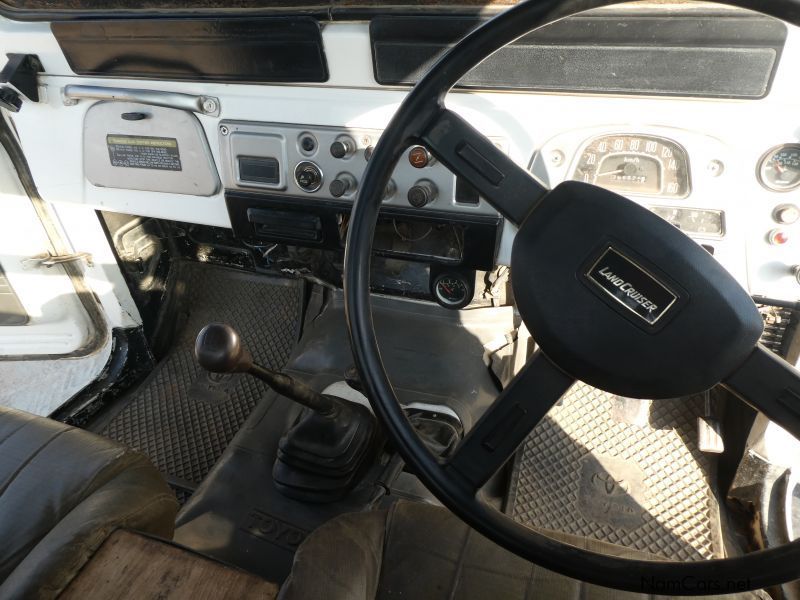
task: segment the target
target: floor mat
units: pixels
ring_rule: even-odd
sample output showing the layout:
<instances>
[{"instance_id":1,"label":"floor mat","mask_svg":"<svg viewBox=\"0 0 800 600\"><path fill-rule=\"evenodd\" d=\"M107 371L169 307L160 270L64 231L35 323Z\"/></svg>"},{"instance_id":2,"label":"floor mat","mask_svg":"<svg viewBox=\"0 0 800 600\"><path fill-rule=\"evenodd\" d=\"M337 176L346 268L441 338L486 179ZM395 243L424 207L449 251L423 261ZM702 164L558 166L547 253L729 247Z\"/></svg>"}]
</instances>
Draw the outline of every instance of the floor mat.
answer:
<instances>
[{"instance_id":1,"label":"floor mat","mask_svg":"<svg viewBox=\"0 0 800 600\"><path fill-rule=\"evenodd\" d=\"M177 335L173 347L148 378L132 395L128 402L101 430L102 434L144 452L168 478L183 502L211 468L250 413L266 389L264 385L245 375L215 375L207 373L196 364L193 352L195 337L202 327L212 321L223 321L237 329L257 362L277 370L284 366L299 337L303 293L302 282L271 278L210 265L180 263L177 285L182 286L180 310L184 314L185 324Z\"/></svg>"},{"instance_id":2,"label":"floor mat","mask_svg":"<svg viewBox=\"0 0 800 600\"><path fill-rule=\"evenodd\" d=\"M578 382L528 437L515 458L506 510L515 520L533 526L580 535L646 551L673 560L689 561L720 557L722 550L718 505L712 488L716 463L714 456L700 452L697 445L697 419L704 407L702 396L652 402L619 398Z\"/></svg>"}]
</instances>

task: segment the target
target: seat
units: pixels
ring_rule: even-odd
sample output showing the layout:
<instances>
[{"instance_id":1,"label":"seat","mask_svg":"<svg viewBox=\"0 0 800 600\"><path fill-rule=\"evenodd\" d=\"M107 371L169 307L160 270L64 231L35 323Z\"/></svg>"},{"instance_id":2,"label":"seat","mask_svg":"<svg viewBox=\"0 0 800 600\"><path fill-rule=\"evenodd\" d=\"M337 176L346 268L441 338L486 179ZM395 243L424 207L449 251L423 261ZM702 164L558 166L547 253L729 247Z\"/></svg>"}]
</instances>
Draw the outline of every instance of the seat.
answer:
<instances>
[{"instance_id":1,"label":"seat","mask_svg":"<svg viewBox=\"0 0 800 600\"><path fill-rule=\"evenodd\" d=\"M118 528L132 529L159 536L171 537L178 506L175 498L161 475L144 456L91 433L48 419L0 407L0 560L0 599L50 599L58 595L108 536Z\"/></svg>"},{"instance_id":2,"label":"seat","mask_svg":"<svg viewBox=\"0 0 800 600\"><path fill-rule=\"evenodd\" d=\"M473 530L444 508L399 500L387 510L343 515L328 522L313 532L298 549L290 576L281 590L278 600L388 600L392 599L437 600L526 600L534 598L597 600L655 598L659 596L621 592L592 585L554 573L524 560L498 546ZM583 548L623 557L658 560L655 556L595 540L548 531L547 535ZM719 598L770 598L763 591Z\"/></svg>"}]
</instances>

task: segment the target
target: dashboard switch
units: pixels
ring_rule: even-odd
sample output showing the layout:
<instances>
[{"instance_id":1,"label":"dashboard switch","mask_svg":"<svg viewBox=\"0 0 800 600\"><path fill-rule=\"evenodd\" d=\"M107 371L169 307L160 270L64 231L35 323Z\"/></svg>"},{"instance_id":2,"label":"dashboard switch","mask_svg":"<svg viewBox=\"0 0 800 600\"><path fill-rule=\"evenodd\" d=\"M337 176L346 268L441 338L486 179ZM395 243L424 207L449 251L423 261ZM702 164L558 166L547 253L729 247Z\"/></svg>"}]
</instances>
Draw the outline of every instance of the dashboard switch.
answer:
<instances>
[{"instance_id":1,"label":"dashboard switch","mask_svg":"<svg viewBox=\"0 0 800 600\"><path fill-rule=\"evenodd\" d=\"M792 204L784 204L777 206L773 212L773 218L777 223L787 225L793 224L800 220L800 208Z\"/></svg>"},{"instance_id":2,"label":"dashboard switch","mask_svg":"<svg viewBox=\"0 0 800 600\"><path fill-rule=\"evenodd\" d=\"M337 159L344 159L348 158L354 154L356 149L356 145L353 139L348 136L340 136L330 145L330 154Z\"/></svg>"},{"instance_id":3,"label":"dashboard switch","mask_svg":"<svg viewBox=\"0 0 800 600\"><path fill-rule=\"evenodd\" d=\"M432 202L436 199L438 192L435 184L428 180L421 180L408 190L407 197L409 203L416 208L420 208Z\"/></svg>"},{"instance_id":4,"label":"dashboard switch","mask_svg":"<svg viewBox=\"0 0 800 600\"><path fill-rule=\"evenodd\" d=\"M357 184L356 179L351 175L347 173L340 173L330 184L329 191L332 196L336 198L351 194L355 191Z\"/></svg>"},{"instance_id":5,"label":"dashboard switch","mask_svg":"<svg viewBox=\"0 0 800 600\"><path fill-rule=\"evenodd\" d=\"M294 174L296 184L305 191L311 193L318 191L322 185L323 175L320 169L315 163L308 161L301 161L295 168Z\"/></svg>"},{"instance_id":6,"label":"dashboard switch","mask_svg":"<svg viewBox=\"0 0 800 600\"><path fill-rule=\"evenodd\" d=\"M408 159L411 166L421 169L429 165L432 161L432 157L428 150L424 146L416 145L411 148L408 154Z\"/></svg>"},{"instance_id":7,"label":"dashboard switch","mask_svg":"<svg viewBox=\"0 0 800 600\"><path fill-rule=\"evenodd\" d=\"M785 244L789 242L790 237L784 230L780 229L773 229L768 235L768 240L770 244L780 246Z\"/></svg>"}]
</instances>

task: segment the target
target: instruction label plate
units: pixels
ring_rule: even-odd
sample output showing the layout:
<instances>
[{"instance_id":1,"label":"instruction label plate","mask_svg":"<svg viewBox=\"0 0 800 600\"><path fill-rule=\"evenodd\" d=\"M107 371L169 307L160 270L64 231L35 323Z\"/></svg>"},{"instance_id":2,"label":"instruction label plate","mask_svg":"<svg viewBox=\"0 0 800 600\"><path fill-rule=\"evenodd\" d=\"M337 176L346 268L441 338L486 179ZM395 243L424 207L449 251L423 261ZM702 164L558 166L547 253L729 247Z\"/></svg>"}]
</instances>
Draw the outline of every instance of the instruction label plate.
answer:
<instances>
[{"instance_id":1,"label":"instruction label plate","mask_svg":"<svg viewBox=\"0 0 800 600\"><path fill-rule=\"evenodd\" d=\"M155 170L181 171L182 168L177 140L173 138L129 135L107 135L106 140L111 164L116 167L150 169Z\"/></svg>"}]
</instances>

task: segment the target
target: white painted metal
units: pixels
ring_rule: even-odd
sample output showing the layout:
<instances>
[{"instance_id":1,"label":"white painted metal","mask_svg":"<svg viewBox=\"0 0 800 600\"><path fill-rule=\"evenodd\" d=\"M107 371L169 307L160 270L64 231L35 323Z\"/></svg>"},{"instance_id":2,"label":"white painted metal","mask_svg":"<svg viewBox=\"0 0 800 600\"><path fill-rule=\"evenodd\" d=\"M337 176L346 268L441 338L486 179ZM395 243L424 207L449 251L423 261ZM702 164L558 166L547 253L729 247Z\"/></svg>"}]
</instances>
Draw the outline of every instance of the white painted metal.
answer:
<instances>
[{"instance_id":1,"label":"white painted metal","mask_svg":"<svg viewBox=\"0 0 800 600\"><path fill-rule=\"evenodd\" d=\"M25 258L48 251L50 242L29 199L22 188L6 151L0 151L0 204L2 211L0 222L0 261L8 279L30 317L29 323L22 326L0 327L0 405L21 409L44 416L48 415L99 375L110 356L111 338L107 338L104 345L90 354L74 358L34 358L38 355L61 355L68 354L83 346L89 338L92 326L69 278L60 264L49 267L35 266ZM96 252L97 263L89 271L96 290L100 290L100 281L107 278L102 269L110 265L102 247L90 242L92 223L88 223L71 229L84 232L79 236L85 252ZM107 292L99 296L105 299L110 315L115 301ZM117 305L118 322L132 322L132 318L122 319ZM25 360L14 359L20 355L27 355ZM98 228L95 215L90 212Z\"/></svg>"},{"instance_id":2,"label":"white painted metal","mask_svg":"<svg viewBox=\"0 0 800 600\"><path fill-rule=\"evenodd\" d=\"M0 262L12 287L30 317L27 325L0 327L0 356L40 354L68 354L83 346L90 337L92 327L88 317L76 294L72 283L61 265L41 266L28 258L50 251L51 244L28 197L22 188L8 155L3 150L0 154L0 204L2 211L0 222Z\"/></svg>"}]
</instances>

